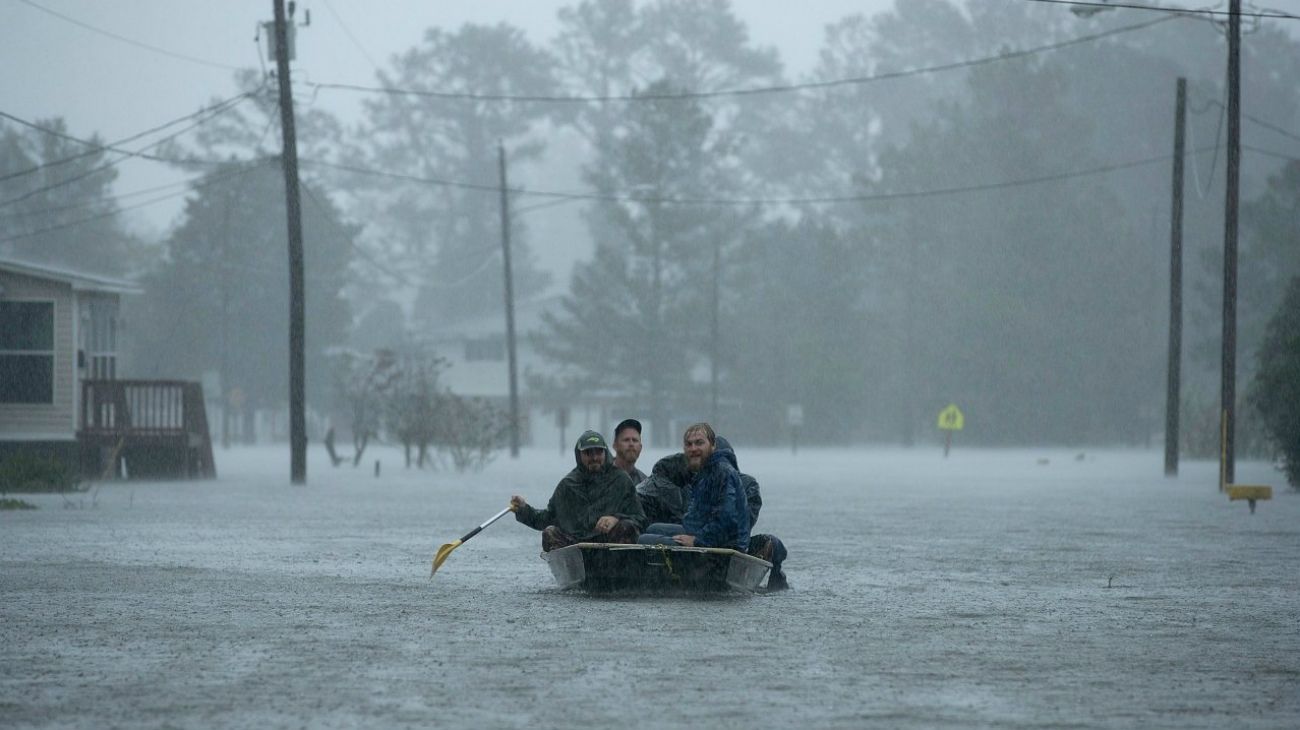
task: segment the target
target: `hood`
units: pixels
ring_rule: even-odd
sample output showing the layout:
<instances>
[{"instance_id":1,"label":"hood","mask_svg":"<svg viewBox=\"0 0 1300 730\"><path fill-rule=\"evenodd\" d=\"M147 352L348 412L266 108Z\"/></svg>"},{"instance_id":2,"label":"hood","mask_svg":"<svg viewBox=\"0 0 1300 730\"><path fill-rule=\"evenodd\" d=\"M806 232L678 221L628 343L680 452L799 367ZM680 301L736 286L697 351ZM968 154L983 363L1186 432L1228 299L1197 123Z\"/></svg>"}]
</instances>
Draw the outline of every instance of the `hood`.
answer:
<instances>
[{"instance_id":1,"label":"hood","mask_svg":"<svg viewBox=\"0 0 1300 730\"><path fill-rule=\"evenodd\" d=\"M733 448L727 439L719 435L715 436L715 451L726 451L730 453L729 460L733 468L739 472L738 461Z\"/></svg>"},{"instance_id":2,"label":"hood","mask_svg":"<svg viewBox=\"0 0 1300 730\"><path fill-rule=\"evenodd\" d=\"M575 466L582 467L580 453L583 449L584 444L590 444L589 448L598 445L604 448L606 456L605 461L606 466L612 465L613 457L602 435L593 430L588 430L583 432L575 443L574 450Z\"/></svg>"},{"instance_id":3,"label":"hood","mask_svg":"<svg viewBox=\"0 0 1300 730\"><path fill-rule=\"evenodd\" d=\"M722 445L722 439L718 438L715 443L715 450L706 462L706 465L720 462L725 460L738 472L738 467L734 451L729 446L724 448Z\"/></svg>"}]
</instances>

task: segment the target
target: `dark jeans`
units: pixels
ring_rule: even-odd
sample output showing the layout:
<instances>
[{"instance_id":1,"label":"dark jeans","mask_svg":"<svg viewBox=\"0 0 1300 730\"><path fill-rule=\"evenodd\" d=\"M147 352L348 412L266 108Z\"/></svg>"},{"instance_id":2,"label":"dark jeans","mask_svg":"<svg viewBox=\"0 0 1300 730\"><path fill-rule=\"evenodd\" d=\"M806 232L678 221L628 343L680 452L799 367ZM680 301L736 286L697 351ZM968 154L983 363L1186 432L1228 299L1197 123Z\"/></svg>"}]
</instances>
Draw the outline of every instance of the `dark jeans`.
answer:
<instances>
[{"instance_id":1,"label":"dark jeans","mask_svg":"<svg viewBox=\"0 0 1300 730\"><path fill-rule=\"evenodd\" d=\"M619 521L608 533L600 534L581 539L567 533L554 526L545 527L542 532L542 551L546 552L584 542L630 544L635 544L640 533L638 526L634 521L624 519Z\"/></svg>"},{"instance_id":2,"label":"dark jeans","mask_svg":"<svg viewBox=\"0 0 1300 730\"><path fill-rule=\"evenodd\" d=\"M667 523L651 523L636 541L641 544L653 544L674 545L678 544L671 537L675 535L686 534L681 524Z\"/></svg>"},{"instance_id":3,"label":"dark jeans","mask_svg":"<svg viewBox=\"0 0 1300 730\"><path fill-rule=\"evenodd\" d=\"M787 551L781 540L774 535L764 534L753 534L750 538L747 554L767 561L772 563L771 573L775 574L780 573L782 564L787 556Z\"/></svg>"}]
</instances>

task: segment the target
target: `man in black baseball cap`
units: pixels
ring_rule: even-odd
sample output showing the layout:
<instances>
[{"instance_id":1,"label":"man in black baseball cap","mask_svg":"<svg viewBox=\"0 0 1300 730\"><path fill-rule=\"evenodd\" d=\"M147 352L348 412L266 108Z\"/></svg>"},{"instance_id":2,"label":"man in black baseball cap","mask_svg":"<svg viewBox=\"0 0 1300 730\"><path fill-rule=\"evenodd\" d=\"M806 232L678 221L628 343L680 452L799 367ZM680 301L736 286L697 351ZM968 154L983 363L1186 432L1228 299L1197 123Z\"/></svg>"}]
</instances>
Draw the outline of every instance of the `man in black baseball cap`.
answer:
<instances>
[{"instance_id":1,"label":"man in black baseball cap","mask_svg":"<svg viewBox=\"0 0 1300 730\"><path fill-rule=\"evenodd\" d=\"M545 509L534 508L520 495L512 496L511 503L517 521L542 532L542 548L545 552L581 542L635 543L640 531L645 525L645 518L632 483L625 472L615 467L610 458L605 440L598 432L588 430L580 436L574 448L575 467L559 482Z\"/></svg>"},{"instance_id":2,"label":"man in black baseball cap","mask_svg":"<svg viewBox=\"0 0 1300 730\"><path fill-rule=\"evenodd\" d=\"M614 465L628 474L634 484L639 484L647 478L646 474L636 467L636 463L642 451L642 425L638 420L630 418L624 420L617 425L614 431Z\"/></svg>"}]
</instances>

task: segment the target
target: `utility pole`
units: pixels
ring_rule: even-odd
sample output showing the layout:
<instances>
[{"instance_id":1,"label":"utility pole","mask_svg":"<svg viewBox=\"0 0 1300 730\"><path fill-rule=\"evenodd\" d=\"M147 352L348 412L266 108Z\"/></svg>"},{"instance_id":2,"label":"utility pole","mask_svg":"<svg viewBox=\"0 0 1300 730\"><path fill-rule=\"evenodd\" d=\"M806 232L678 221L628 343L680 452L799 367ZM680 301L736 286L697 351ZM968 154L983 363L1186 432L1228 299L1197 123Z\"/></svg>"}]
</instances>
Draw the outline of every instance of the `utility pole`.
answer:
<instances>
[{"instance_id":1,"label":"utility pole","mask_svg":"<svg viewBox=\"0 0 1300 730\"><path fill-rule=\"evenodd\" d=\"M224 451L230 448L230 392L228 359L229 299L229 250L231 242L231 216L233 204L233 188L227 187L223 194L221 253L221 275L220 279L221 291L220 354L221 434L221 444Z\"/></svg>"},{"instance_id":2,"label":"utility pole","mask_svg":"<svg viewBox=\"0 0 1300 730\"><path fill-rule=\"evenodd\" d=\"M512 274L509 205L506 162L503 143L499 141L498 147L501 221L503 254L506 321L506 333L508 360L510 409L510 446L512 458L518 458L520 447L520 420L518 396L515 323Z\"/></svg>"},{"instance_id":3,"label":"utility pole","mask_svg":"<svg viewBox=\"0 0 1300 730\"><path fill-rule=\"evenodd\" d=\"M289 61L288 32L284 0L272 0L274 13L275 50L283 144L282 163L285 180L288 235L288 253L290 296L289 309L289 355L291 482L296 485L306 484L306 456L304 362L304 303L303 246L297 152Z\"/></svg>"},{"instance_id":4,"label":"utility pole","mask_svg":"<svg viewBox=\"0 0 1300 730\"><path fill-rule=\"evenodd\" d=\"M1165 475L1177 476L1179 458L1182 313L1182 244L1186 103L1186 78L1179 77L1176 86L1176 99L1171 214L1169 319L1165 439Z\"/></svg>"},{"instance_id":5,"label":"utility pole","mask_svg":"<svg viewBox=\"0 0 1300 730\"><path fill-rule=\"evenodd\" d=\"M1235 481L1235 389L1236 367L1236 319L1240 145L1240 80L1241 74L1240 51L1240 0L1231 0L1229 13L1227 81L1228 89L1228 125L1226 167L1225 231L1224 244L1221 391L1221 457L1220 490Z\"/></svg>"},{"instance_id":6,"label":"utility pole","mask_svg":"<svg viewBox=\"0 0 1300 730\"><path fill-rule=\"evenodd\" d=\"M721 269L721 240L715 237L713 249L713 274L711 324L711 353L710 357L711 377L711 403L710 422L715 425L719 423L719 383L720 325Z\"/></svg>"}]
</instances>

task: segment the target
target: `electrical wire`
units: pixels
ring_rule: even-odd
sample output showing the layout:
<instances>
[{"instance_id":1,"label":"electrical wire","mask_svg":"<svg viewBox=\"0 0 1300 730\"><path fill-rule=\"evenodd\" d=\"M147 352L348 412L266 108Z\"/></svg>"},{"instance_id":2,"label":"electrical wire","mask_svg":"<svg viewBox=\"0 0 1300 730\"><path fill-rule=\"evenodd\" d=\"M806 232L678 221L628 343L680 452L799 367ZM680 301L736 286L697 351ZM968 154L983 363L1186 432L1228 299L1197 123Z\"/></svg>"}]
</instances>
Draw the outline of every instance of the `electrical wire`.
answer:
<instances>
[{"instance_id":1,"label":"electrical wire","mask_svg":"<svg viewBox=\"0 0 1300 730\"><path fill-rule=\"evenodd\" d=\"M1230 11L1207 9L1194 9L1156 6L1143 4L1078 0L1026 0L1030 2L1108 9L1114 8L1164 12L1187 15L1228 16L1235 15ZM1241 17L1246 17L1260 19L1281 19L1298 20L1300 16L1266 10L1264 11L1243 11L1235 14Z\"/></svg>"},{"instance_id":2,"label":"electrical wire","mask_svg":"<svg viewBox=\"0 0 1300 730\"><path fill-rule=\"evenodd\" d=\"M56 167L90 156L108 151L154 159L158 161L168 161L161 158L144 155L138 152L122 149L119 146L160 131L175 125L195 118L210 110L241 101L245 98L256 95L266 88L265 85L255 90L219 101L215 104L195 112L107 144L101 144L80 138L45 127L7 113L0 110L0 117L48 135L80 144L89 148L84 152L9 173L0 176L0 182Z\"/></svg>"},{"instance_id":3,"label":"electrical wire","mask_svg":"<svg viewBox=\"0 0 1300 730\"><path fill-rule=\"evenodd\" d=\"M174 52L101 29L28 0L18 0L18 2L74 25L90 31L130 45L177 59L214 68L236 71L243 70L238 67L207 60Z\"/></svg>"},{"instance_id":4,"label":"electrical wire","mask_svg":"<svg viewBox=\"0 0 1300 730\"><path fill-rule=\"evenodd\" d=\"M1109 37L1148 28L1181 17L1172 15L1140 23L1091 34L1037 47L933 66L823 81L710 91L688 91L644 94L580 95L529 95L487 94L468 92L447 92L335 83L316 83L306 84L322 90L336 90L424 97L451 100L576 104L618 102L660 101L752 96L863 85L883 81L974 67L1032 56L1037 54L1092 42Z\"/></svg>"},{"instance_id":5,"label":"electrical wire","mask_svg":"<svg viewBox=\"0 0 1300 730\"><path fill-rule=\"evenodd\" d=\"M174 182L97 199L81 201L39 210L23 210L0 216L0 220L8 220L40 217L67 211L96 207L105 203L118 202L128 198L132 198L174 188L188 186L193 183L195 179L187 179Z\"/></svg>"},{"instance_id":6,"label":"electrical wire","mask_svg":"<svg viewBox=\"0 0 1300 730\"><path fill-rule=\"evenodd\" d=\"M1211 189L1214 173L1217 166L1218 153L1221 148L1220 139L1222 135L1224 121L1226 117L1226 106L1217 100L1210 99L1208 105L1218 105L1221 109L1217 124L1213 147L1214 151L1208 176L1209 182L1203 189L1198 167L1194 159L1191 163L1194 185L1199 200L1204 200ZM1188 133L1194 147L1195 145L1194 124L1187 124Z\"/></svg>"},{"instance_id":7,"label":"electrical wire","mask_svg":"<svg viewBox=\"0 0 1300 730\"><path fill-rule=\"evenodd\" d=\"M333 217L333 211L320 200L309 185L300 181L300 186L310 202L317 208L319 213L348 245L355 252L364 260L380 272L403 285L412 287L416 284L402 274L395 271L380 262L377 257L357 243L353 234L343 229Z\"/></svg>"},{"instance_id":8,"label":"electrical wire","mask_svg":"<svg viewBox=\"0 0 1300 730\"><path fill-rule=\"evenodd\" d=\"M377 71L379 71L379 65L351 31L345 22L329 0L322 0L327 10L334 18L345 35L371 66Z\"/></svg>"},{"instance_id":9,"label":"electrical wire","mask_svg":"<svg viewBox=\"0 0 1300 730\"><path fill-rule=\"evenodd\" d=\"M0 239L1 244L41 235L82 225L107 218L114 217L128 211L140 208L187 194L191 190L185 190L147 200L137 204L119 208L103 213L41 229L11 236ZM229 178L246 174L263 165L267 164L267 160L263 159L250 164L242 168L223 173L215 174L206 176L193 183L193 189L201 188Z\"/></svg>"},{"instance_id":10,"label":"electrical wire","mask_svg":"<svg viewBox=\"0 0 1300 730\"><path fill-rule=\"evenodd\" d=\"M590 192L573 192L551 191L520 188L506 188L508 194L571 201L582 200L608 202L677 205L720 206L765 206L858 203L936 197L1026 186L1101 174L1158 163L1172 159L1172 154L1078 170L1007 181L915 191L867 194L805 197L761 198L707 198L651 197ZM304 165L315 165L347 172L410 182L499 194L503 190L497 186L415 176L316 160L302 159ZM1192 152L1198 154L1212 149L1207 148Z\"/></svg>"},{"instance_id":11,"label":"electrical wire","mask_svg":"<svg viewBox=\"0 0 1300 730\"><path fill-rule=\"evenodd\" d=\"M66 186L115 166L127 160L135 157L174 164L187 162L162 157L145 152L177 137L205 123L211 119L232 109L245 99L249 98L250 94L245 94L233 98L230 102L198 112L207 116L197 117L193 124L147 145L138 151L118 150L122 157L92 168L72 177L31 190L21 195L0 202L0 209L21 202L44 192ZM31 126L55 134L61 134L29 124ZM83 140L76 140L84 144L95 145Z\"/></svg>"},{"instance_id":12,"label":"electrical wire","mask_svg":"<svg viewBox=\"0 0 1300 730\"><path fill-rule=\"evenodd\" d=\"M1300 162L1300 157L1272 151L1252 146L1253 145L1242 144L1240 148L1262 155L1287 160L1293 162Z\"/></svg>"}]
</instances>

